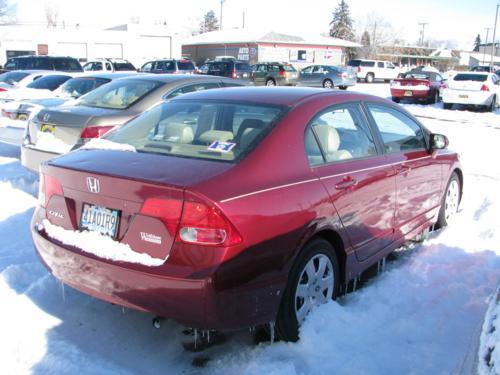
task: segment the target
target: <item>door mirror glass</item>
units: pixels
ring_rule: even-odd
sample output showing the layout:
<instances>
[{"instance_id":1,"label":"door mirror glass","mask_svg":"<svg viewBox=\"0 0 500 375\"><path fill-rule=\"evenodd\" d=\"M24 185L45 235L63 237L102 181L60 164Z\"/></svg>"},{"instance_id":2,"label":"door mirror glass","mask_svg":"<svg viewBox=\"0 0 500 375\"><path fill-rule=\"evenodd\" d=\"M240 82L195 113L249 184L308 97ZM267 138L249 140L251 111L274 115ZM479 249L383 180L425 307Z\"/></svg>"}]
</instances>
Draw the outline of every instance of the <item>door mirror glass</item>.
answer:
<instances>
[{"instance_id":1,"label":"door mirror glass","mask_svg":"<svg viewBox=\"0 0 500 375\"><path fill-rule=\"evenodd\" d=\"M445 135L439 134L431 134L430 139L431 149L435 150L439 149L443 149L447 147L449 145L449 141L447 137Z\"/></svg>"}]
</instances>

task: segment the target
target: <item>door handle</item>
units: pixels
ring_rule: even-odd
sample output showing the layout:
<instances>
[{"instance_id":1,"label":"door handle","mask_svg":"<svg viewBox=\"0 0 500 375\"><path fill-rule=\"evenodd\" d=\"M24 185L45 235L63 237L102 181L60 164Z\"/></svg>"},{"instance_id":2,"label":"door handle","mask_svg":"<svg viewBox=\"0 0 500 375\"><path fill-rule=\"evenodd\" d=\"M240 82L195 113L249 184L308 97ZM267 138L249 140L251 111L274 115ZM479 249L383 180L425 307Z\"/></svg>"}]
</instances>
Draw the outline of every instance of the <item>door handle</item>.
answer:
<instances>
[{"instance_id":1,"label":"door handle","mask_svg":"<svg viewBox=\"0 0 500 375\"><path fill-rule=\"evenodd\" d=\"M349 189L357 185L358 181L350 176L345 176L342 180L342 181L336 184L335 187L338 190L344 190Z\"/></svg>"}]
</instances>

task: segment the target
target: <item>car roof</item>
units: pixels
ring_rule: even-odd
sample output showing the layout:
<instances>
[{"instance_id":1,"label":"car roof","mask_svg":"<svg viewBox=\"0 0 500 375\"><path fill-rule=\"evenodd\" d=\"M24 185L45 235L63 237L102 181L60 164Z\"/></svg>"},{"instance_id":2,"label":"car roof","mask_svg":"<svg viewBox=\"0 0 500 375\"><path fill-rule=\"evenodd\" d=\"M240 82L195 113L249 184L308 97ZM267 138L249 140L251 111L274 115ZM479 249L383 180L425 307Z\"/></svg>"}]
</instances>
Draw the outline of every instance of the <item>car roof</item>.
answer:
<instances>
[{"instance_id":1,"label":"car roof","mask_svg":"<svg viewBox=\"0 0 500 375\"><path fill-rule=\"evenodd\" d=\"M9 58L15 59L20 58L24 59L25 58L44 58L42 59L49 58L68 58L76 60L76 58L69 56L65 56L47 55L23 55L21 56L17 56L11 57Z\"/></svg>"},{"instance_id":2,"label":"car roof","mask_svg":"<svg viewBox=\"0 0 500 375\"><path fill-rule=\"evenodd\" d=\"M129 76L122 79L137 80L141 80L158 81L166 83L183 82L192 82L212 80L215 81L235 81L232 79L216 76L199 75L185 74L137 74L135 75L133 74Z\"/></svg>"},{"instance_id":3,"label":"car roof","mask_svg":"<svg viewBox=\"0 0 500 375\"><path fill-rule=\"evenodd\" d=\"M456 76L457 75L459 74L472 75L490 75L495 73L491 73L482 71L464 71L462 72L457 72Z\"/></svg>"},{"instance_id":4,"label":"car roof","mask_svg":"<svg viewBox=\"0 0 500 375\"><path fill-rule=\"evenodd\" d=\"M75 75L75 78L97 78L112 79L110 80L128 77L133 76L139 75L133 72L113 73L99 72L93 73L87 72L83 72L85 73L80 73L79 75Z\"/></svg>"},{"instance_id":5,"label":"car roof","mask_svg":"<svg viewBox=\"0 0 500 375\"><path fill-rule=\"evenodd\" d=\"M16 72L19 73L36 74L40 74L40 73L44 74L48 73L52 73L55 71L51 70L35 70L29 69L31 70L12 70L5 72L8 73L12 73Z\"/></svg>"},{"instance_id":6,"label":"car roof","mask_svg":"<svg viewBox=\"0 0 500 375\"><path fill-rule=\"evenodd\" d=\"M171 100L203 100L232 101L247 102L263 104L292 106L292 107L313 96L338 96L339 98L365 100L365 99L379 101L380 97L353 92L333 91L320 88L296 87L275 87L271 88L265 87L234 87L212 90L204 90L191 93L187 93Z\"/></svg>"}]
</instances>

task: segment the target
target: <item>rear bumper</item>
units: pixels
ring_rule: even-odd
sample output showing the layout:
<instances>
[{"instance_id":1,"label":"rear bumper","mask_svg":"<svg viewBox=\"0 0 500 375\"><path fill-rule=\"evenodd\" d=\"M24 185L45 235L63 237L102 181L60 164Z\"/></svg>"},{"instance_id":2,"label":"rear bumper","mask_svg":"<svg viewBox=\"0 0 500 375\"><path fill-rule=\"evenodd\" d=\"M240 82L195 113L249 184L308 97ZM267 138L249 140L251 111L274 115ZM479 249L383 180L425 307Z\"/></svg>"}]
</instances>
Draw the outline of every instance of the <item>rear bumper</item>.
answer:
<instances>
[{"instance_id":1,"label":"rear bumper","mask_svg":"<svg viewBox=\"0 0 500 375\"><path fill-rule=\"evenodd\" d=\"M122 263L108 261L80 252L79 249L66 246L49 238L43 229L39 229L38 225L45 217L45 209L38 207L35 211L31 225L31 230L35 248L43 263L54 276L66 284L86 294L108 302L172 319L186 326L197 328L225 330L247 327L275 320L279 301L271 303L265 299L269 297L268 288L262 286L258 288L232 284L230 289L216 287L217 271L201 276L173 277L168 265L161 266L154 272L147 272L144 267L135 267Z\"/></svg>"},{"instance_id":2,"label":"rear bumper","mask_svg":"<svg viewBox=\"0 0 500 375\"><path fill-rule=\"evenodd\" d=\"M427 99L431 97L432 90L426 90L396 89L391 88L391 95L393 98L408 99ZM410 91L412 95L407 95Z\"/></svg>"},{"instance_id":3,"label":"rear bumper","mask_svg":"<svg viewBox=\"0 0 500 375\"><path fill-rule=\"evenodd\" d=\"M40 164L44 162L60 155L61 154L40 150L34 148L30 145L21 145L21 162L24 167L34 172L38 172Z\"/></svg>"},{"instance_id":4,"label":"rear bumper","mask_svg":"<svg viewBox=\"0 0 500 375\"><path fill-rule=\"evenodd\" d=\"M449 103L469 105L490 105L493 98L493 93L485 91L484 92L480 91L455 90L451 89L445 89L442 94L442 98L444 103Z\"/></svg>"}]
</instances>

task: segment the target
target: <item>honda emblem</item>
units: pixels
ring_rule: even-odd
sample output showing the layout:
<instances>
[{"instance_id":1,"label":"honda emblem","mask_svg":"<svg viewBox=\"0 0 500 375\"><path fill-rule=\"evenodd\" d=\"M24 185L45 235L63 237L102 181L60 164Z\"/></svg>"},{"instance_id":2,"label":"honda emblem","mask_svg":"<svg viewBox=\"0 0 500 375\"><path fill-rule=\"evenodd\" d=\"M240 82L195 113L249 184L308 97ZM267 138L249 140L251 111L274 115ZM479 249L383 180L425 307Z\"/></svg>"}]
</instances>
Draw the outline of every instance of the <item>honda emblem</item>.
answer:
<instances>
[{"instance_id":1,"label":"honda emblem","mask_svg":"<svg viewBox=\"0 0 500 375\"><path fill-rule=\"evenodd\" d=\"M98 179L94 177L87 177L86 181L88 190L92 193L99 193L100 189L100 184Z\"/></svg>"}]
</instances>

